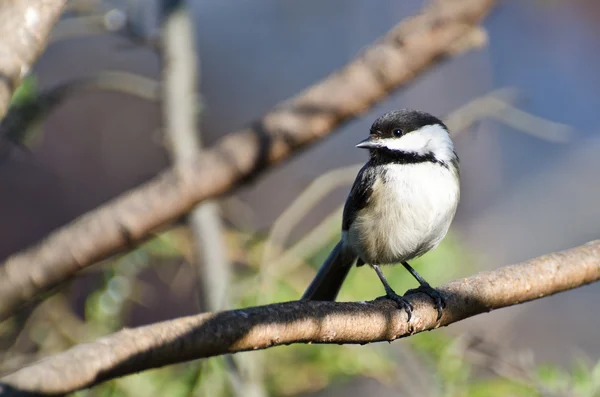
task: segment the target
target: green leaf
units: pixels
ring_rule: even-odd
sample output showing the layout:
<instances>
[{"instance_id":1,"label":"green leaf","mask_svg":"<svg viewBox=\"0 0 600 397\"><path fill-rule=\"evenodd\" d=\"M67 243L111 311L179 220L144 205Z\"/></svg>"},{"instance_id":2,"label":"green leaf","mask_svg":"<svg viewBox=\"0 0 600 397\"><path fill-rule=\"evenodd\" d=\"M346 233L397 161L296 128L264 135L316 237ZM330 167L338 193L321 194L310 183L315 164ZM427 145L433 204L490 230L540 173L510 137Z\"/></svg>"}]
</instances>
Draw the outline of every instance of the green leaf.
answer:
<instances>
[{"instance_id":1,"label":"green leaf","mask_svg":"<svg viewBox=\"0 0 600 397\"><path fill-rule=\"evenodd\" d=\"M26 103L30 102L35 99L38 94L37 85L37 78L33 75L29 75L22 81L20 85L14 93L11 99L10 106L20 106Z\"/></svg>"}]
</instances>

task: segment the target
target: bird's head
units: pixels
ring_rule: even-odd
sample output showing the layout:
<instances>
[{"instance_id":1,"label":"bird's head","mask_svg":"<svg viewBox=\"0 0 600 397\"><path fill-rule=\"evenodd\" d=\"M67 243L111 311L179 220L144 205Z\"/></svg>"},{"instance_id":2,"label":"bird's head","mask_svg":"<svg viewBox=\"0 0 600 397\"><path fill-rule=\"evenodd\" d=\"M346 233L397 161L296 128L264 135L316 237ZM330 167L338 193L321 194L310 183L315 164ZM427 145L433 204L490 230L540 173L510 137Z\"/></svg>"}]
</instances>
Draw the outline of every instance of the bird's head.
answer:
<instances>
[{"instance_id":1,"label":"bird's head","mask_svg":"<svg viewBox=\"0 0 600 397\"><path fill-rule=\"evenodd\" d=\"M425 112L403 109L389 112L376 119L371 127L369 137L359 143L355 147L369 149L372 160L388 163L418 163L428 161L446 165L457 162L457 156L447 128L441 120Z\"/></svg>"}]
</instances>

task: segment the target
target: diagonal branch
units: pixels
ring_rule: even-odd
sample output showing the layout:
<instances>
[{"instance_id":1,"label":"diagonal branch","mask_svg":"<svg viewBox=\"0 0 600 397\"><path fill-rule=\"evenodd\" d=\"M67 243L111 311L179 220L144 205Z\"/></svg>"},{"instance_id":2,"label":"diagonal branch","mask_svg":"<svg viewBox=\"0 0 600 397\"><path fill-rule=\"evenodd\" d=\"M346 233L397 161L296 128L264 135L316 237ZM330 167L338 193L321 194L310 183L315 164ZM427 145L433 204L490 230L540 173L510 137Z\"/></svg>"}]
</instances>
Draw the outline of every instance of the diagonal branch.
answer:
<instances>
[{"instance_id":1,"label":"diagonal branch","mask_svg":"<svg viewBox=\"0 0 600 397\"><path fill-rule=\"evenodd\" d=\"M36 392L42 395L62 394L89 387L107 380L148 369L189 360L295 343L344 343L363 344L380 341L389 341L456 322L478 314L532 300L591 283L600 279L600 239L572 249L542 256L526 262L479 274L452 282L440 288L447 302L440 324L436 323L437 312L428 297L419 293L408 297L415 309L411 323L406 323L406 314L385 298L370 302L347 303L304 301L297 301L216 313L206 313L132 329L126 329L91 343L83 344L19 370L0 379L0 396L26 396Z\"/></svg>"},{"instance_id":2,"label":"diagonal branch","mask_svg":"<svg viewBox=\"0 0 600 397\"><path fill-rule=\"evenodd\" d=\"M8 109L13 92L30 70L34 62L44 49L51 29L60 15L67 0L1 0L0 5L0 121L4 116Z\"/></svg>"},{"instance_id":3,"label":"diagonal branch","mask_svg":"<svg viewBox=\"0 0 600 397\"><path fill-rule=\"evenodd\" d=\"M359 115L381 100L394 89L408 82L444 57L454 55L482 44L482 31L477 25L496 0L438 0L418 16L405 20L344 68L273 109L251 127L226 136L211 149L183 164L178 164L141 186L86 214L51 234L45 240L25 251L14 255L0 265L0 320L9 316L15 309L39 294L73 277L77 271L122 250L147 237L157 228L185 214L197 203L224 193L268 167L273 166L328 135L340 124Z\"/></svg>"},{"instance_id":4,"label":"diagonal branch","mask_svg":"<svg viewBox=\"0 0 600 397\"><path fill-rule=\"evenodd\" d=\"M152 79L132 73L116 71L104 71L92 75L67 81L41 91L17 103L13 103L0 123L0 150L4 140L16 145L22 144L28 134L28 130L32 128L41 121L72 94L79 90L108 90L134 96L150 101L158 101L160 97L160 84Z\"/></svg>"}]
</instances>

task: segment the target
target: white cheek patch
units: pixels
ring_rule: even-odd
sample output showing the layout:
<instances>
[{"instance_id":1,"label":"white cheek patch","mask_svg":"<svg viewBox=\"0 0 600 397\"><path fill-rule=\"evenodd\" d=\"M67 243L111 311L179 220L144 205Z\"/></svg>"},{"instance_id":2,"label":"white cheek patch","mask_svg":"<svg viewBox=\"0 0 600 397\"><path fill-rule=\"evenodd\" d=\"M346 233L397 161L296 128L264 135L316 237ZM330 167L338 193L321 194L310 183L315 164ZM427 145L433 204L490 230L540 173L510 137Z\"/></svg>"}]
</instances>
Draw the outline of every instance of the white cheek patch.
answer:
<instances>
[{"instance_id":1,"label":"white cheek patch","mask_svg":"<svg viewBox=\"0 0 600 397\"><path fill-rule=\"evenodd\" d=\"M399 138L386 138L381 140L380 143L389 149L411 153L422 154L432 153L437 160L446 162L451 161L454 157L454 147L451 139L447 131L441 125L428 125L407 134Z\"/></svg>"}]
</instances>

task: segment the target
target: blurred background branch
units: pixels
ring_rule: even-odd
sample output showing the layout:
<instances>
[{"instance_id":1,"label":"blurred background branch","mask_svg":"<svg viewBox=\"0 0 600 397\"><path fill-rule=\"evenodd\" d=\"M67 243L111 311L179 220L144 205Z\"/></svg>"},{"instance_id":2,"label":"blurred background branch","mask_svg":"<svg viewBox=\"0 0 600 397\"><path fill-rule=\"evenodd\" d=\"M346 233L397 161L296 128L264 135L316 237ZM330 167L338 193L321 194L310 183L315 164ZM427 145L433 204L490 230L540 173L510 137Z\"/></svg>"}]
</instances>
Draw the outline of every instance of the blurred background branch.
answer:
<instances>
[{"instance_id":1,"label":"blurred background branch","mask_svg":"<svg viewBox=\"0 0 600 397\"><path fill-rule=\"evenodd\" d=\"M520 264L505 267L452 282L438 289L444 294L447 305L440 323L436 322L437 310L423 294L408 296L415 309L411 323L406 322L406 313L397 309L394 303L386 299L355 303L298 301L217 313L206 313L133 329L126 329L88 344L83 344L19 370L0 379L0 396L48 395L63 394L94 385L105 380L160 366L194 359L295 343L367 343L381 341L390 341L450 324L481 313L537 299L591 283L600 279L600 239L569 250L545 255Z\"/></svg>"},{"instance_id":2,"label":"blurred background branch","mask_svg":"<svg viewBox=\"0 0 600 397\"><path fill-rule=\"evenodd\" d=\"M160 97L160 86L158 82L150 78L132 73L117 71L102 71L94 75L73 79L38 92L34 77L26 78L13 98L13 102L4 118L0 122L0 157L8 152L11 145L27 149L32 146L38 140L41 133L38 128L45 118L62 103L80 90L104 90L118 92L133 96L150 101L158 101Z\"/></svg>"},{"instance_id":3,"label":"blurred background branch","mask_svg":"<svg viewBox=\"0 0 600 397\"><path fill-rule=\"evenodd\" d=\"M198 57L194 41L193 23L189 10L182 0L163 0L164 9L161 53L164 65L163 70L164 94L163 101L165 125L165 133L172 157L176 165L186 163L201 155L201 131L197 117L200 110L197 90L199 79ZM198 283L201 287L200 307L203 311L214 312L231 309L232 266L227 255L218 201L207 200L193 207L187 217L193 240L194 254L190 259L196 270ZM261 397L266 395L262 385L262 374L259 354L249 355L228 356L224 358L227 365L230 382L236 396Z\"/></svg>"}]
</instances>

